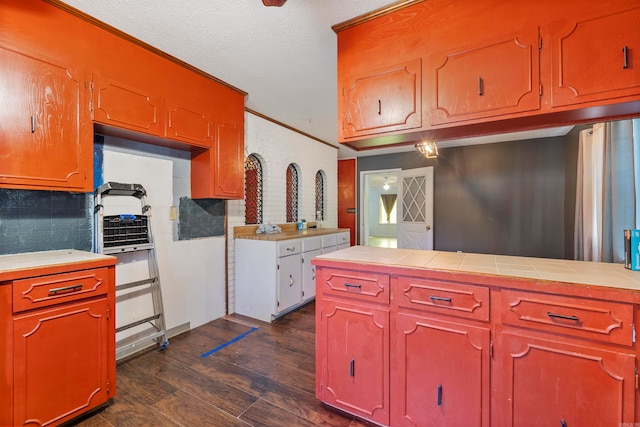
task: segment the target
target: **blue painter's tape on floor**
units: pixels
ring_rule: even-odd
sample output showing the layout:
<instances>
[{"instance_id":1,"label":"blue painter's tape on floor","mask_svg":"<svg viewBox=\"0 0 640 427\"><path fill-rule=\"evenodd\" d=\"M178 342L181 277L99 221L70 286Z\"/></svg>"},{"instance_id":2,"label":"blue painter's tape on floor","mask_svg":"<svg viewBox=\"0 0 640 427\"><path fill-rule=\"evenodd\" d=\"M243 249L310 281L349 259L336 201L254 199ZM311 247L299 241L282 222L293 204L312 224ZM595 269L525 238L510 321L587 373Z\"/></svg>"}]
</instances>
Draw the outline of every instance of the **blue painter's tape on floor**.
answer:
<instances>
[{"instance_id":1,"label":"blue painter's tape on floor","mask_svg":"<svg viewBox=\"0 0 640 427\"><path fill-rule=\"evenodd\" d=\"M224 343L205 353L200 356L202 358L208 357L209 356L238 341L242 339L248 335L249 334L257 330L259 328L254 327L253 328L229 341Z\"/></svg>"}]
</instances>

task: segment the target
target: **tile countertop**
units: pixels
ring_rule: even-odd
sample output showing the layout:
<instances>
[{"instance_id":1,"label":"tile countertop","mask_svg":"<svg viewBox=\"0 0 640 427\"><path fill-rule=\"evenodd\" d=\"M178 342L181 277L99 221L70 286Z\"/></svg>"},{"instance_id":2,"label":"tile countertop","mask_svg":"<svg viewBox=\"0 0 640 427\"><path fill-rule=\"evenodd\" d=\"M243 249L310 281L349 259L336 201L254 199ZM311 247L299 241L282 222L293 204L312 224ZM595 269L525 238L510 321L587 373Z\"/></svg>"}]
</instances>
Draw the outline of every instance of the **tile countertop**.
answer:
<instances>
[{"instance_id":1,"label":"tile countertop","mask_svg":"<svg viewBox=\"0 0 640 427\"><path fill-rule=\"evenodd\" d=\"M512 256L448 252L424 250L396 249L354 246L349 248L316 257L312 263L322 265L324 260L382 266L432 270L444 270L450 272L477 274L514 278L531 279L541 282L559 282L563 283L598 286L635 291L640 291L640 271L630 271L621 264Z\"/></svg>"},{"instance_id":2,"label":"tile countertop","mask_svg":"<svg viewBox=\"0 0 640 427\"><path fill-rule=\"evenodd\" d=\"M0 255L0 281L14 280L32 276L31 271L35 269L48 269L54 274L59 267L66 267L67 271L70 264L82 263L86 266L89 263L88 267L100 267L104 266L115 265L117 260L115 257L83 251L75 250L56 250L52 251L33 252L18 254Z\"/></svg>"},{"instance_id":3,"label":"tile countertop","mask_svg":"<svg viewBox=\"0 0 640 427\"><path fill-rule=\"evenodd\" d=\"M315 228L315 229L283 231L279 233L267 234L256 234L258 233L237 236L234 238L241 239L259 240L272 241L277 241L309 237L318 236L343 232L349 232L349 228Z\"/></svg>"}]
</instances>

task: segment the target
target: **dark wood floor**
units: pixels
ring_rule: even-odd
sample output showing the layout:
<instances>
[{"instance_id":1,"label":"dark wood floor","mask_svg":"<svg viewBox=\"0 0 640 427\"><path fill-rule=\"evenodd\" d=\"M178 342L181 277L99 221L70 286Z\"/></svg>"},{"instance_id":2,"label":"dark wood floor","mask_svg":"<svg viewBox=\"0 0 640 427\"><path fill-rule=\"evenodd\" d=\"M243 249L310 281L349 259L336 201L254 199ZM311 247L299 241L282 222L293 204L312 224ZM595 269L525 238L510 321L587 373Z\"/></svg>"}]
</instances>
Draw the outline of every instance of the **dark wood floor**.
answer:
<instances>
[{"instance_id":1,"label":"dark wood floor","mask_svg":"<svg viewBox=\"0 0 640 427\"><path fill-rule=\"evenodd\" d=\"M117 394L112 405L79 423L83 427L130 426L217 426L221 427L250 426L317 426L356 427L364 424L343 417L322 407L314 395L315 379L315 326L314 313L315 307L312 303L269 324L240 316L230 316L216 320L171 339L170 344L164 351L152 350L119 364L117 368ZM252 326L258 329L224 348L204 358L200 356L248 331Z\"/></svg>"}]
</instances>

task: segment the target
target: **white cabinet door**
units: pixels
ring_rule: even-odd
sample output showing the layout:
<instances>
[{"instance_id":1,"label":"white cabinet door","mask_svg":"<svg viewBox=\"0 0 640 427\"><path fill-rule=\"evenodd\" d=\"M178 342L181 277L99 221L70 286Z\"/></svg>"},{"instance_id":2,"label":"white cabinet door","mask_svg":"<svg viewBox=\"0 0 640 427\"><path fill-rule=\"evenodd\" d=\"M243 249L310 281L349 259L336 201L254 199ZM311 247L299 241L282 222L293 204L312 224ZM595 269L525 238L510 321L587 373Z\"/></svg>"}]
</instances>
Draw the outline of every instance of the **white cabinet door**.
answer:
<instances>
[{"instance_id":1,"label":"white cabinet door","mask_svg":"<svg viewBox=\"0 0 640 427\"><path fill-rule=\"evenodd\" d=\"M302 262L301 253L278 258L278 296L277 311L281 312L301 302L302 300Z\"/></svg>"},{"instance_id":2,"label":"white cabinet door","mask_svg":"<svg viewBox=\"0 0 640 427\"><path fill-rule=\"evenodd\" d=\"M322 249L315 249L317 250L310 251L303 253L303 282L302 286L303 294L303 300L306 301L311 299L315 297L315 292L316 288L315 283L315 266L311 264L311 260L315 257L322 254Z\"/></svg>"}]
</instances>

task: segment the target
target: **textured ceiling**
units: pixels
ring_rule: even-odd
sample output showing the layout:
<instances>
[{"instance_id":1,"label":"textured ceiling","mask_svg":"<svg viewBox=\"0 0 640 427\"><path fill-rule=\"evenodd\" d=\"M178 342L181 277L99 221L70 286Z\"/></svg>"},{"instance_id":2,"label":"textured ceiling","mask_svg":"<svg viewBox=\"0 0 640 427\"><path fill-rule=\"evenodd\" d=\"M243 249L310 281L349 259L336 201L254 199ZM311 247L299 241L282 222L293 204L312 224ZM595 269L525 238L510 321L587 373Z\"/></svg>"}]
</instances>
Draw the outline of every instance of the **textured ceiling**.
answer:
<instances>
[{"instance_id":1,"label":"textured ceiling","mask_svg":"<svg viewBox=\"0 0 640 427\"><path fill-rule=\"evenodd\" d=\"M248 93L245 105L251 109L322 140L337 145L336 35L331 26L396 2L393 0L289 0L281 7L265 7L260 0L63 0L67 4L206 72Z\"/></svg>"}]
</instances>

